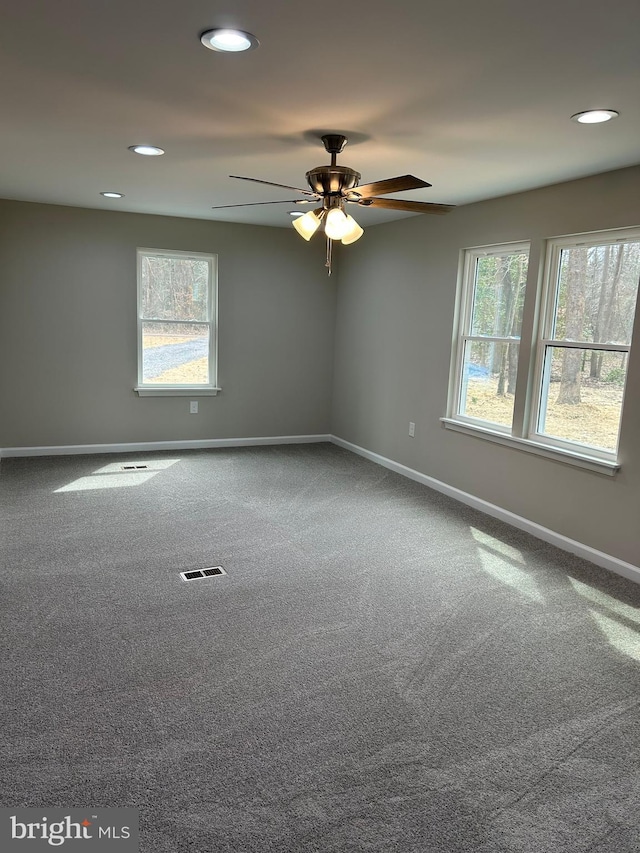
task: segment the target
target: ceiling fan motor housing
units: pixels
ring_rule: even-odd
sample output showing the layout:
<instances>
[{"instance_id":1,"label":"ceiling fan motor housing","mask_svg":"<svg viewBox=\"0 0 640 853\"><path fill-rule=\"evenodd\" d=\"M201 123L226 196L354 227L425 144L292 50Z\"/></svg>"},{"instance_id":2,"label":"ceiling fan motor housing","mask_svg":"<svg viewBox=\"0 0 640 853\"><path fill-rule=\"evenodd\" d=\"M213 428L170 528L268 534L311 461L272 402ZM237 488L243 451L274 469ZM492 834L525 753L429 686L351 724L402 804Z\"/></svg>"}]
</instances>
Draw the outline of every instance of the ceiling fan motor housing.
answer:
<instances>
[{"instance_id":1,"label":"ceiling fan motor housing","mask_svg":"<svg viewBox=\"0 0 640 853\"><path fill-rule=\"evenodd\" d=\"M320 195L333 194L340 194L353 189L358 183L361 177L360 173L348 167L332 165L330 166L320 166L313 169L306 173L306 178L309 185L314 192Z\"/></svg>"}]
</instances>

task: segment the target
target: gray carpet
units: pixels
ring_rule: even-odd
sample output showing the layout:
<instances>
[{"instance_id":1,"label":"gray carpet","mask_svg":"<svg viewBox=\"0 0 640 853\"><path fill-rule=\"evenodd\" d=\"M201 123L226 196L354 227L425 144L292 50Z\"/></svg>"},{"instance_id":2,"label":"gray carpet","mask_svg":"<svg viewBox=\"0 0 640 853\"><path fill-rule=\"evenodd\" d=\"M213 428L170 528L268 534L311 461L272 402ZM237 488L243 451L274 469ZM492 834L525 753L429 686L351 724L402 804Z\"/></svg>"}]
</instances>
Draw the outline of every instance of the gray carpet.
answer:
<instances>
[{"instance_id":1,"label":"gray carpet","mask_svg":"<svg viewBox=\"0 0 640 853\"><path fill-rule=\"evenodd\" d=\"M124 456L5 459L1 464L3 701L2 806L138 806L143 853L227 853L379 851L405 853L636 853L640 847L640 728L639 724L640 588L334 446L325 444ZM179 570L222 564L228 576L186 583L179 580ZM149 471L118 472L120 464L149 463Z\"/></svg>"}]
</instances>

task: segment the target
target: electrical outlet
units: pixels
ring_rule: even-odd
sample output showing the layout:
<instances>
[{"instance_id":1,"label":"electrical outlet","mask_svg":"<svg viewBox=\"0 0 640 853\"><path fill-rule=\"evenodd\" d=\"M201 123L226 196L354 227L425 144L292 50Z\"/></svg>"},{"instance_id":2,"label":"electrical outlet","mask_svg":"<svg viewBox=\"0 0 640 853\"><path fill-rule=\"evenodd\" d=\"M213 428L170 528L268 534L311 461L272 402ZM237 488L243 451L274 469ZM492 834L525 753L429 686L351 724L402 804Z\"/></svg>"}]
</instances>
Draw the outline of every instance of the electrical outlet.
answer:
<instances>
[{"instance_id":1,"label":"electrical outlet","mask_svg":"<svg viewBox=\"0 0 640 853\"><path fill-rule=\"evenodd\" d=\"M193 414L197 414L198 412L198 401L190 401L190 413Z\"/></svg>"},{"instance_id":2,"label":"electrical outlet","mask_svg":"<svg viewBox=\"0 0 640 853\"><path fill-rule=\"evenodd\" d=\"M415 437L415 423L413 422L409 422L409 436L411 437Z\"/></svg>"}]
</instances>

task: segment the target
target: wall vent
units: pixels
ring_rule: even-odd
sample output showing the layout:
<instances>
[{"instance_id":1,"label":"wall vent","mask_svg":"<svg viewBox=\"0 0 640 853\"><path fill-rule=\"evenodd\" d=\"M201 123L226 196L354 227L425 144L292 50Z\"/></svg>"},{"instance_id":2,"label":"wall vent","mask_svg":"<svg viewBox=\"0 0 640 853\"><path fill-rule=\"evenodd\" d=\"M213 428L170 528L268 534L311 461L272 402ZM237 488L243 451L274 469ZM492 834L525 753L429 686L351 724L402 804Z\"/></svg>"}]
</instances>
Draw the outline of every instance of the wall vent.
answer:
<instances>
[{"instance_id":1,"label":"wall vent","mask_svg":"<svg viewBox=\"0 0 640 853\"><path fill-rule=\"evenodd\" d=\"M214 567L209 567L202 569L192 570L180 572L181 580L188 581L223 575L227 575L222 566L216 566Z\"/></svg>"}]
</instances>

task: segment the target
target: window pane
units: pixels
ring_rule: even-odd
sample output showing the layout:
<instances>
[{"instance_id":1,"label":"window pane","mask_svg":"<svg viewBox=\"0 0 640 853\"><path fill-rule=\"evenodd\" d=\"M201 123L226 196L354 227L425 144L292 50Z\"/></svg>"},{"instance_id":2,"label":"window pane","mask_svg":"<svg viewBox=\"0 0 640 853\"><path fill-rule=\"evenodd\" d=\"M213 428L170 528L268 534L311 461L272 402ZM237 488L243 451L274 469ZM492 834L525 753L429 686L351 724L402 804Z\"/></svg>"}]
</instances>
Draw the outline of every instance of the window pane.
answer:
<instances>
[{"instance_id":1,"label":"window pane","mask_svg":"<svg viewBox=\"0 0 640 853\"><path fill-rule=\"evenodd\" d=\"M477 259L474 287L471 331L471 335L484 335L496 337L519 337L521 325L528 263L528 255L525 251L511 254L496 256L482 256Z\"/></svg>"},{"instance_id":2,"label":"window pane","mask_svg":"<svg viewBox=\"0 0 640 853\"><path fill-rule=\"evenodd\" d=\"M547 347L546 352L538 432L544 434L601 449L616 451L626 375L627 353L571 348Z\"/></svg>"},{"instance_id":3,"label":"window pane","mask_svg":"<svg viewBox=\"0 0 640 853\"><path fill-rule=\"evenodd\" d=\"M201 259L143 255L141 259L141 295L142 317L147 318L208 321L208 289L209 265L207 261Z\"/></svg>"},{"instance_id":4,"label":"window pane","mask_svg":"<svg viewBox=\"0 0 640 853\"><path fill-rule=\"evenodd\" d=\"M519 343L480 342L466 341L459 413L471 417L508 427L512 424Z\"/></svg>"},{"instance_id":5,"label":"window pane","mask_svg":"<svg viewBox=\"0 0 640 853\"><path fill-rule=\"evenodd\" d=\"M142 340L143 383L183 384L209 384L209 326L204 324L187 325L166 323L154 323L144 322Z\"/></svg>"},{"instance_id":6,"label":"window pane","mask_svg":"<svg viewBox=\"0 0 640 853\"><path fill-rule=\"evenodd\" d=\"M563 340L630 344L640 272L640 242L573 247L561 249L558 277L553 338Z\"/></svg>"}]
</instances>

